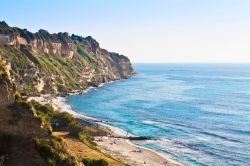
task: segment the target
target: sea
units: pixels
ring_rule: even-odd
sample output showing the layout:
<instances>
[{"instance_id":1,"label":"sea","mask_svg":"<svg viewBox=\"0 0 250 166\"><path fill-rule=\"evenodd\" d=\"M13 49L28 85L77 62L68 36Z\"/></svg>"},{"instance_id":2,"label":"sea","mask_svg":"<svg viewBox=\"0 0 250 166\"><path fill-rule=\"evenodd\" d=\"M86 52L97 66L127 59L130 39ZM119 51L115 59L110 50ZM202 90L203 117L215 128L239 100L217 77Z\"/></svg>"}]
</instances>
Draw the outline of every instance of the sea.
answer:
<instances>
[{"instance_id":1,"label":"sea","mask_svg":"<svg viewBox=\"0 0 250 166\"><path fill-rule=\"evenodd\" d=\"M155 138L155 140L141 141L136 141L134 143L151 149L166 156L170 157L187 165L198 166L250 166L250 64L133 64L134 69L138 74L127 79L110 83L97 88L93 88L86 93L74 95L67 97L67 102L74 110L95 118L107 121L107 124L120 128L130 134L138 136L147 136Z\"/></svg>"}]
</instances>

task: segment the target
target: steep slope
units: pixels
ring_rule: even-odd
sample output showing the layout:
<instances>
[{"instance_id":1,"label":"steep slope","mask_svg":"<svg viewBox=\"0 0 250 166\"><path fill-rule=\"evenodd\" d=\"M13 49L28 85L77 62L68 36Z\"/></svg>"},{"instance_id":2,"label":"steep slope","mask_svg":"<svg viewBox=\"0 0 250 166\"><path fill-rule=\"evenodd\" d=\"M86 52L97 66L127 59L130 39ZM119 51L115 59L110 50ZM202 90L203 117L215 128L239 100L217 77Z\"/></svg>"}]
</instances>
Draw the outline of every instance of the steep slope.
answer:
<instances>
[{"instance_id":1,"label":"steep slope","mask_svg":"<svg viewBox=\"0 0 250 166\"><path fill-rule=\"evenodd\" d=\"M81 165L84 158L76 156L69 151L66 143L59 137L55 137L51 131L66 132L70 133L69 139L78 139L78 144L87 147L103 157L96 159L85 159L86 161L95 162L105 162L104 159L112 163L124 164L99 152L91 140L92 134L90 131L106 132L93 126L88 126L79 122L70 115L66 113L55 112L50 106L44 106L34 101L28 103L25 98L31 96L43 94L67 94L70 92L80 91L90 86L96 86L104 82L115 80L124 79L134 74L133 69L128 58L122 55L116 53L112 53L100 48L99 44L91 37L84 38L80 36L74 35L70 36L66 33L51 34L44 30L40 30L36 33L32 33L24 29L9 26L4 22L0 22L0 165L66 165ZM63 126L61 129L56 125Z\"/></svg>"},{"instance_id":2,"label":"steep slope","mask_svg":"<svg viewBox=\"0 0 250 166\"><path fill-rule=\"evenodd\" d=\"M0 59L4 60L9 65L8 70L11 79L16 85L18 90L27 95L34 95L50 93L65 93L82 90L91 85L95 86L101 83L113 80L117 80L126 78L130 76L134 73L130 62L128 58L122 55L116 53L112 53L100 48L99 43L91 37L83 37L75 35L70 36L66 33L51 34L44 30L40 30L36 33L32 33L24 29L14 27L10 27L4 22L0 22Z\"/></svg>"},{"instance_id":3,"label":"steep slope","mask_svg":"<svg viewBox=\"0 0 250 166\"><path fill-rule=\"evenodd\" d=\"M7 73L6 67L8 66L4 61L0 60L0 108L3 108L12 103L13 103L14 100L15 88L14 84L10 81L10 77L8 71Z\"/></svg>"},{"instance_id":4,"label":"steep slope","mask_svg":"<svg viewBox=\"0 0 250 166\"><path fill-rule=\"evenodd\" d=\"M49 142L53 140L48 131L42 124L42 120L37 117L31 104L21 100L20 96L16 92L16 88L14 84L10 79L10 73L8 72L9 64L2 60L0 60L0 165L4 165L9 166L17 165L21 166L38 165L44 166L50 164L48 160L41 155L41 151L37 147L38 145L33 141L36 139L41 139ZM66 162L70 162L73 164L66 164L69 165L77 165L76 159L72 156L65 150L65 151L60 150L60 152L68 156ZM61 159L55 159L52 161L58 163L62 161ZM63 143L59 143L64 150L66 148L63 147ZM52 149L57 152L59 151L52 147Z\"/></svg>"}]
</instances>

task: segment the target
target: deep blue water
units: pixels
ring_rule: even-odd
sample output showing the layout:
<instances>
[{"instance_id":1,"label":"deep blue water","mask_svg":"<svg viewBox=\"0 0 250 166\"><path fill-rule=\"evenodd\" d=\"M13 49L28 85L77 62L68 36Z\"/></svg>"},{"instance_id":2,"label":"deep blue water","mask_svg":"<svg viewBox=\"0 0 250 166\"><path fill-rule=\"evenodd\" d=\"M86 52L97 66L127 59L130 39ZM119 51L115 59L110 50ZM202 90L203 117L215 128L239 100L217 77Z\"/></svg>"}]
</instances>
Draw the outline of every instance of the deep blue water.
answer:
<instances>
[{"instance_id":1,"label":"deep blue water","mask_svg":"<svg viewBox=\"0 0 250 166\"><path fill-rule=\"evenodd\" d=\"M216 166L241 165L250 165L250 65L224 64L134 64L135 71L142 73L127 80L118 81L99 88L90 90L89 93L72 96L68 97L68 102L75 110L97 118L108 120L111 125L119 127L134 135L155 137L160 140L155 141L135 142L138 144L145 146L172 157L189 165L212 165Z\"/></svg>"}]
</instances>

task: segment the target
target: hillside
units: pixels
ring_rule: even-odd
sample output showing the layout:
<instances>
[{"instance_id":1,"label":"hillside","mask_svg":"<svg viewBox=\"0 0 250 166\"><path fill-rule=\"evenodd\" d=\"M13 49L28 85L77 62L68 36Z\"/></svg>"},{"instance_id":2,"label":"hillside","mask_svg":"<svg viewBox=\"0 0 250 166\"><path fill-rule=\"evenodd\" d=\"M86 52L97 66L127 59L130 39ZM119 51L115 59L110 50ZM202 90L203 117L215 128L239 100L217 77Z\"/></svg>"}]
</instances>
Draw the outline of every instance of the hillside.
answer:
<instances>
[{"instance_id":1,"label":"hillside","mask_svg":"<svg viewBox=\"0 0 250 166\"><path fill-rule=\"evenodd\" d=\"M69 36L68 33L51 34L44 30L40 30L36 33L32 33L27 30L9 26L4 22L0 22L0 59L5 61L10 78L15 84L18 90L24 95L35 95L51 93L52 94L65 93L82 90L91 85L94 86L107 81L123 79L133 74L133 70L128 58L122 55L116 53L112 53L100 48L99 43L90 36L85 38L80 36L74 35Z\"/></svg>"},{"instance_id":2,"label":"hillside","mask_svg":"<svg viewBox=\"0 0 250 166\"><path fill-rule=\"evenodd\" d=\"M67 113L56 112L50 105L42 105L35 101L27 101L26 99L31 96L38 96L42 94L65 95L72 92L81 91L90 86L95 86L108 81L124 79L134 74L133 69L128 58L122 55L116 53L112 53L100 48L98 42L91 37L83 37L75 35L70 36L66 33L51 34L44 30L40 30L36 33L32 33L24 29L9 26L4 22L0 22L0 165L5 165L9 166L16 165L27 166L32 165L53 165L51 166L62 165L93 165L125 165L124 163L101 152L93 141L93 137L106 135L107 131L102 128L85 123L80 122L80 120ZM61 136L54 133L67 133L67 136ZM85 148L84 149L79 151L79 147Z\"/></svg>"}]
</instances>

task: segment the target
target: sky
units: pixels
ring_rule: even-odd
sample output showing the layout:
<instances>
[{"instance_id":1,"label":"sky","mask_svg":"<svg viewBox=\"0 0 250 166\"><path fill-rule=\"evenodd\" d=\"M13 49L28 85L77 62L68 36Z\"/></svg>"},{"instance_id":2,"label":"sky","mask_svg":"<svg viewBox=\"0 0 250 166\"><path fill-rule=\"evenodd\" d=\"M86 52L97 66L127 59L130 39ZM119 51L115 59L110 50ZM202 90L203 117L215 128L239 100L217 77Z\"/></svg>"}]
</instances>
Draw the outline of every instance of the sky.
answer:
<instances>
[{"instance_id":1,"label":"sky","mask_svg":"<svg viewBox=\"0 0 250 166\"><path fill-rule=\"evenodd\" d=\"M102 48L128 56L132 62L150 63L148 62L172 63L250 63L250 0L1 0L0 20L4 20L11 26L15 26L35 32L41 29L45 29L52 33L63 32L67 32L77 34L83 36L91 36L97 40Z\"/></svg>"}]
</instances>

